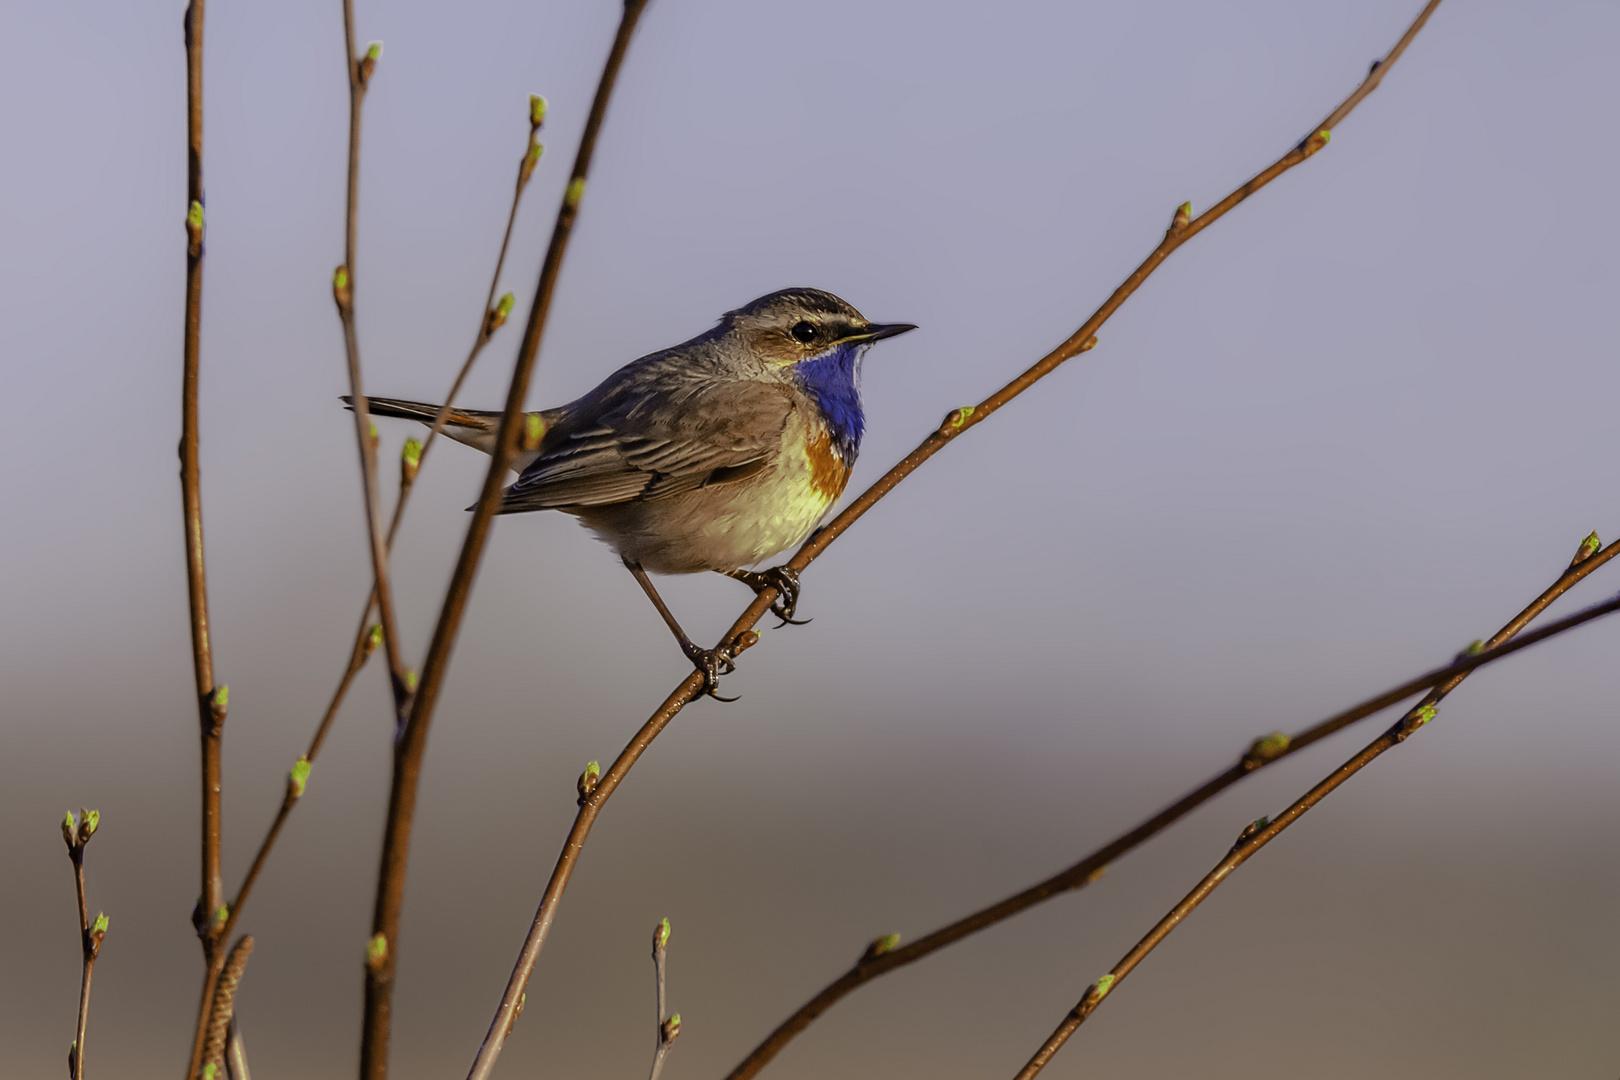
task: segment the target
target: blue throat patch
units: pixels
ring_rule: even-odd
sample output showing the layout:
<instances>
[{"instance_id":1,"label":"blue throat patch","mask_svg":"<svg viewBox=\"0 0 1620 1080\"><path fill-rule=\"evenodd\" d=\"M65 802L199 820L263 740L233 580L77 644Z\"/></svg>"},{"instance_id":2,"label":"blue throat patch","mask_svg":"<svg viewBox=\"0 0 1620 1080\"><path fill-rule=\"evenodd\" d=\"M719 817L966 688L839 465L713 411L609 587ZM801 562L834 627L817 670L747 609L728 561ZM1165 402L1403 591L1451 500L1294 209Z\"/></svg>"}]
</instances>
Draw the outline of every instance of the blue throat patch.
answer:
<instances>
[{"instance_id":1,"label":"blue throat patch","mask_svg":"<svg viewBox=\"0 0 1620 1080\"><path fill-rule=\"evenodd\" d=\"M800 385L816 404L828 426L832 440L846 466L854 464L864 429L864 418L859 387L860 364L866 343L844 343L821 355L794 365L793 371Z\"/></svg>"}]
</instances>

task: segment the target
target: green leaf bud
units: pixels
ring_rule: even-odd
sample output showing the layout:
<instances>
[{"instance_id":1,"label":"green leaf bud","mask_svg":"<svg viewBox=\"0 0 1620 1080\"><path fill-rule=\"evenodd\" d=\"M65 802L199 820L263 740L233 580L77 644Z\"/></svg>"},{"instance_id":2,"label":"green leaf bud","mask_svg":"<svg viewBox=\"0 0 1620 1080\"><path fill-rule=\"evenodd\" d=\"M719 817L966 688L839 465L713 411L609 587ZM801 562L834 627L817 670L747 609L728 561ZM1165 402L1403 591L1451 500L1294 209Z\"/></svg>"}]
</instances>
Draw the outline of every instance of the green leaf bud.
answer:
<instances>
[{"instance_id":1,"label":"green leaf bud","mask_svg":"<svg viewBox=\"0 0 1620 1080\"><path fill-rule=\"evenodd\" d=\"M414 438L407 438L404 443L401 454L401 482L402 486L408 485L413 482L420 468L423 447L421 442Z\"/></svg>"},{"instance_id":2,"label":"green leaf bud","mask_svg":"<svg viewBox=\"0 0 1620 1080\"><path fill-rule=\"evenodd\" d=\"M289 788L294 799L301 798L305 792L308 778L311 770L311 764L306 756L300 756L295 762L289 773Z\"/></svg>"},{"instance_id":3,"label":"green leaf bud","mask_svg":"<svg viewBox=\"0 0 1620 1080\"><path fill-rule=\"evenodd\" d=\"M543 123L548 109L548 103L545 97L532 93L529 97L529 116L532 127L537 128Z\"/></svg>"},{"instance_id":4,"label":"green leaf bud","mask_svg":"<svg viewBox=\"0 0 1620 1080\"><path fill-rule=\"evenodd\" d=\"M655 927L653 939L654 952L664 950L667 946L671 931L671 924L667 917L662 919Z\"/></svg>"}]
</instances>

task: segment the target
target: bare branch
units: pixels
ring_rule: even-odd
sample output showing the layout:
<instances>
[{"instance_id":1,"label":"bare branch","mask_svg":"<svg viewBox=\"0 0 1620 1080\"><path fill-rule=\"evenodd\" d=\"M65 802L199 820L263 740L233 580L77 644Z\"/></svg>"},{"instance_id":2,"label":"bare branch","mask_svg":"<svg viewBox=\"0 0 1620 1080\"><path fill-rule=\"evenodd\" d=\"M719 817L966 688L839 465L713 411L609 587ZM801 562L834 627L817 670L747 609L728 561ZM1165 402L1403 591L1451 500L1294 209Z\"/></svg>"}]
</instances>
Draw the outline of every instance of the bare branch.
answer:
<instances>
[{"instance_id":1,"label":"bare branch","mask_svg":"<svg viewBox=\"0 0 1620 1080\"><path fill-rule=\"evenodd\" d=\"M666 1057L680 1031L681 1023L679 1014L666 1016L666 952L671 930L669 919L665 918L654 929L652 954L655 970L656 997L655 1032L655 1051L648 1080L658 1080Z\"/></svg>"},{"instance_id":2,"label":"bare branch","mask_svg":"<svg viewBox=\"0 0 1620 1080\"><path fill-rule=\"evenodd\" d=\"M474 364L493 334L504 324L512 304L511 294L495 299L521 198L541 153L536 138L544 111L530 104L531 132L523 157L498 256L473 345L457 373L424 442L409 441L402 460L401 485L386 537L386 546L390 553L416 478ZM347 665L304 754L294 764L282 802L232 903L221 937L228 937L286 822L302 794L310 770L353 681L383 639L382 626L370 622L377 595L374 583L364 608Z\"/></svg>"},{"instance_id":3,"label":"bare branch","mask_svg":"<svg viewBox=\"0 0 1620 1080\"><path fill-rule=\"evenodd\" d=\"M1176 210L1162 241L1089 318L1061 344L983 402L954 410L909 454L844 509L829 525L815 533L784 566L794 572L802 572L830 545L901 482L945 446L989 417L1069 359L1096 346L1098 330L1172 253L1278 177L1328 145L1331 131L1320 126L1283 156L1201 215L1194 217L1186 204ZM647 747L673 718L705 689L701 671L688 675L643 725L584 802L556 862L485 1046L503 1030L502 1020L526 984L554 918L556 908L583 848L597 813ZM736 655L759 640L753 628L779 596L777 588L763 588L718 643ZM1373 87L1365 83L1329 116L1342 119ZM1431 0L1419 20L1425 19L1440 0ZM1433 684L1424 682L1386 704ZM1392 51L1380 69L1387 69L1398 53ZM487 1076L475 1067L474 1077ZM1396 49L1403 49L1411 31Z\"/></svg>"},{"instance_id":4,"label":"bare branch","mask_svg":"<svg viewBox=\"0 0 1620 1080\"><path fill-rule=\"evenodd\" d=\"M379 509L375 430L365 398L354 313L358 184L362 114L366 90L381 54L381 42L371 42L363 56L356 54L352 0L342 0L349 93L349 129L345 229L345 261L334 271L333 292L341 323L361 470L363 499L374 578L373 593L379 616L398 722L403 722L411 694L405 662L401 651L389 573L388 552Z\"/></svg>"},{"instance_id":5,"label":"bare branch","mask_svg":"<svg viewBox=\"0 0 1620 1080\"><path fill-rule=\"evenodd\" d=\"M203 96L203 45L205 0L190 0L183 20L187 73L187 140L186 281L183 332L182 431L179 449L190 622L200 742L201 793L200 890L194 921L203 949L206 973L187 1078L191 1079L199 1066L207 1012L220 961L216 923L224 902L221 869L221 743L227 691L214 683L201 512L198 398L202 280L206 233L205 196L202 174Z\"/></svg>"},{"instance_id":6,"label":"bare branch","mask_svg":"<svg viewBox=\"0 0 1620 1080\"><path fill-rule=\"evenodd\" d=\"M230 951L217 984L212 1008L203 1066L203 1080L224 1080L231 1046L231 1029L234 1016L234 1002L242 974L254 948L254 938L245 935L237 941Z\"/></svg>"},{"instance_id":7,"label":"bare branch","mask_svg":"<svg viewBox=\"0 0 1620 1080\"><path fill-rule=\"evenodd\" d=\"M882 975L909 964L1063 893L1083 888L1099 878L1106 867L1251 774L1380 711L1364 703L1291 736L1279 732L1257 739L1239 760L1124 834L1054 876L934 931L908 945L884 951L880 956L866 955L787 1018L728 1074L727 1080L745 1080L757 1074L789 1042L852 990ZM1598 553L1595 533L1579 546L1576 559L1563 577L1505 625L1492 642L1505 642L1578 582L1620 552L1620 545L1612 545ZM1465 670L1437 684L1423 704L1434 704L1466 677Z\"/></svg>"},{"instance_id":8,"label":"bare branch","mask_svg":"<svg viewBox=\"0 0 1620 1080\"><path fill-rule=\"evenodd\" d=\"M89 919L83 864L83 850L99 827L99 812L81 809L79 819L68 811L62 824L62 832L74 870L82 954L81 984L75 1040L70 1049L69 1064L70 1080L81 1080L84 1075L84 1051L86 1040L90 990L94 965L108 927L107 916L99 913L94 922Z\"/></svg>"},{"instance_id":9,"label":"bare branch","mask_svg":"<svg viewBox=\"0 0 1620 1080\"><path fill-rule=\"evenodd\" d=\"M528 319L488 471L435 630L408 719L396 743L393 776L366 972L366 996L360 1072L365 1080L382 1080L386 1076L393 982L397 961L398 933L421 762L435 706L516 443L524 425L521 414L559 272L584 192L588 171L609 100L632 34L647 0L625 0L621 20L603 70L559 211ZM504 1002L485 1044L490 1068L507 1031L518 996Z\"/></svg>"},{"instance_id":10,"label":"bare branch","mask_svg":"<svg viewBox=\"0 0 1620 1080\"><path fill-rule=\"evenodd\" d=\"M1218 865L1105 975L1086 989L1085 994L1018 1074L1016 1080L1032 1080L1112 990L1200 904L1243 863L1344 782L1390 748L1399 745L1436 716L1438 703L1467 676L1466 670L1439 682L1389 729L1306 793L1274 821L1263 818L1246 827ZM1596 549L1583 542L1575 561L1543 595L1491 637L1475 655L1499 654L1512 648L1505 644L1542 609L1620 549L1619 543L1594 557L1582 557ZM1620 609L1620 597L1559 622L1578 626L1573 620L1592 612ZM1515 642L1522 647L1533 634ZM1544 634L1559 624L1555 623L1537 633Z\"/></svg>"}]
</instances>

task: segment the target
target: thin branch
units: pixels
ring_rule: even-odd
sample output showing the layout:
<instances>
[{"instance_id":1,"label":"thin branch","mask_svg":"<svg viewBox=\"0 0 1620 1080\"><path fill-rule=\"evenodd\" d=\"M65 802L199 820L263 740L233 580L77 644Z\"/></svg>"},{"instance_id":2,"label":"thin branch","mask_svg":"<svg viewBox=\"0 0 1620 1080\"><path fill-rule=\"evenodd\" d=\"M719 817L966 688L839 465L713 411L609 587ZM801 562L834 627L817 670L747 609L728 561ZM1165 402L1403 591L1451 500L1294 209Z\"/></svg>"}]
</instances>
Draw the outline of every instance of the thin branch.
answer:
<instances>
[{"instance_id":1,"label":"thin branch","mask_svg":"<svg viewBox=\"0 0 1620 1080\"><path fill-rule=\"evenodd\" d=\"M187 142L186 281L183 331L182 430L179 448L190 623L200 743L201 832L200 843L200 891L194 921L202 945L206 971L191 1059L187 1071L188 1080L198 1069L208 1008L220 958L215 928L224 897L221 870L221 786L222 726L225 718L226 690L214 683L201 512L198 401L202 284L205 249L205 196L202 173L203 104L203 54L205 0L190 0L183 21L187 74Z\"/></svg>"},{"instance_id":2,"label":"thin branch","mask_svg":"<svg viewBox=\"0 0 1620 1080\"><path fill-rule=\"evenodd\" d=\"M233 1012L228 1031L228 1041L225 1059L228 1080L251 1080L245 1048L238 1021Z\"/></svg>"},{"instance_id":3,"label":"thin branch","mask_svg":"<svg viewBox=\"0 0 1620 1080\"><path fill-rule=\"evenodd\" d=\"M62 832L74 870L81 941L82 964L81 983L75 1040L70 1049L69 1064L70 1080L82 1080L84 1073L84 1050L86 1041L89 1001L93 968L108 927L108 920L104 914L99 914L93 924L89 918L83 864L84 848L99 826L99 812L81 809L79 820L68 812L62 825Z\"/></svg>"},{"instance_id":4,"label":"thin branch","mask_svg":"<svg viewBox=\"0 0 1620 1080\"><path fill-rule=\"evenodd\" d=\"M1307 747L1382 709L1369 708L1383 696L1330 717L1292 736L1277 733L1259 738L1232 766L1215 775L1151 817L1064 870L1024 890L936 930L903 947L869 952L787 1018L729 1073L726 1080L749 1080L822 1014L861 985L999 923L1056 896L1085 887L1099 878L1108 866L1249 775ZM1492 641L1505 643L1568 589L1620 552L1620 545L1612 545L1598 553L1595 534L1581 544L1576 561L1563 577L1510 621ZM1467 676L1463 671L1438 684L1419 707L1439 700Z\"/></svg>"},{"instance_id":5,"label":"thin branch","mask_svg":"<svg viewBox=\"0 0 1620 1080\"><path fill-rule=\"evenodd\" d=\"M534 140L544 115L543 99L531 98L531 132L519 172L498 256L473 345L457 373L425 440L402 460L401 485L385 541L390 553L416 478L474 364L495 331L504 325L511 306L511 294L505 295L497 305L495 298L521 199L539 156L539 144ZM221 937L228 937L286 822L303 793L309 772L353 681L382 639L381 627L370 623L377 596L374 583L365 605L347 665L304 754L294 763L282 802L231 904Z\"/></svg>"},{"instance_id":6,"label":"thin branch","mask_svg":"<svg viewBox=\"0 0 1620 1080\"><path fill-rule=\"evenodd\" d=\"M1395 724L1306 793L1273 822L1263 818L1245 828L1224 859L1105 975L1092 985L1017 1076L1017 1080L1032 1080L1117 985L1234 871L1322 799L1386 751L1403 742L1436 716L1438 703L1468 675L1463 671L1437 684ZM1505 651L1504 647L1537 613L1620 549L1619 542L1595 556L1595 533L1577 552L1576 561L1540 597L1483 644L1485 653ZM1587 610L1620 607L1620 598Z\"/></svg>"},{"instance_id":7,"label":"thin branch","mask_svg":"<svg viewBox=\"0 0 1620 1080\"><path fill-rule=\"evenodd\" d=\"M1110 296L1069 338L979 405L956 408L916 448L850 504L829 525L815 533L785 565L791 571L802 572L839 537L910 474L955 439L989 417L1069 359L1096 346L1096 332L1174 251L1234 209L1237 205L1329 144L1330 130L1320 126L1294 148L1200 216L1193 217L1188 203L1177 209L1162 241ZM687 676L644 724L583 803L554 868L484 1046L499 1040L504 1020L526 984L555 916L555 911L600 808L648 746L671 720L704 690L704 675L695 671ZM778 596L776 588L763 588L718 643L738 654L758 640L753 628ZM1330 114L1330 119L1341 119L1372 89L1415 31L1410 31L1398 47L1354 94ZM1420 26L1440 0L1431 0L1414 26ZM488 1076L476 1066L472 1077Z\"/></svg>"},{"instance_id":8,"label":"thin branch","mask_svg":"<svg viewBox=\"0 0 1620 1080\"><path fill-rule=\"evenodd\" d=\"M408 719L396 743L389 806L366 968L365 1013L360 1072L364 1080L382 1080L386 1076L393 982L397 967L398 935L421 762L434 710L508 469L522 426L521 414L560 268L584 192L589 168L609 100L634 28L646 6L646 0L625 0L621 20L603 70L559 211L528 319L488 470L431 642ZM485 1047L499 1049L514 1010L505 1002Z\"/></svg>"},{"instance_id":9,"label":"thin branch","mask_svg":"<svg viewBox=\"0 0 1620 1080\"><path fill-rule=\"evenodd\" d=\"M658 1080L666 1058L673 1043L680 1033L681 1021L679 1014L666 1015L666 959L667 945L671 930L669 921L666 917L654 929L652 954L655 970L656 997L655 1032L655 1052L651 1066L649 1080Z\"/></svg>"},{"instance_id":10,"label":"thin branch","mask_svg":"<svg viewBox=\"0 0 1620 1080\"><path fill-rule=\"evenodd\" d=\"M363 384L353 302L356 249L358 182L362 114L366 89L381 53L381 44L373 41L363 56L355 54L353 0L343 0L342 6L349 91L349 129L345 229L345 261L334 273L333 290L342 328L362 480L362 491L374 580L373 594L378 612L398 720L402 722L408 708L411 693L401 650L389 571L389 553L381 520L377 487L376 441Z\"/></svg>"}]
</instances>

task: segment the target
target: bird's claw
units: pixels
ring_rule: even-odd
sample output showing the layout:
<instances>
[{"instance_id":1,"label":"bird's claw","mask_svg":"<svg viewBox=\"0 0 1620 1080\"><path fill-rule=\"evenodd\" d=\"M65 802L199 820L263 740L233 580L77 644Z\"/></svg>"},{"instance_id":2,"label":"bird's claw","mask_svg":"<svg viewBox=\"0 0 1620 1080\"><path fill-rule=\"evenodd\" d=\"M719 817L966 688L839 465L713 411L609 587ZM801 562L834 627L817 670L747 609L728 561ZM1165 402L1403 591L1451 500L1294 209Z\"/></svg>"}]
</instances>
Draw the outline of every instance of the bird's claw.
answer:
<instances>
[{"instance_id":1,"label":"bird's claw","mask_svg":"<svg viewBox=\"0 0 1620 1080\"><path fill-rule=\"evenodd\" d=\"M683 650L696 669L704 678L703 694L723 702L735 702L738 697L724 697L717 693L719 677L735 672L735 663L730 646L713 649L704 649L686 641L683 645Z\"/></svg>"},{"instance_id":2,"label":"bird's claw","mask_svg":"<svg viewBox=\"0 0 1620 1080\"><path fill-rule=\"evenodd\" d=\"M768 588L776 589L777 596L768 609L782 621L777 626L792 625L805 625L812 620L799 620L794 617L800 596L801 587L798 573L787 566L776 566L761 572L737 571L732 575L751 587L757 594Z\"/></svg>"}]
</instances>

